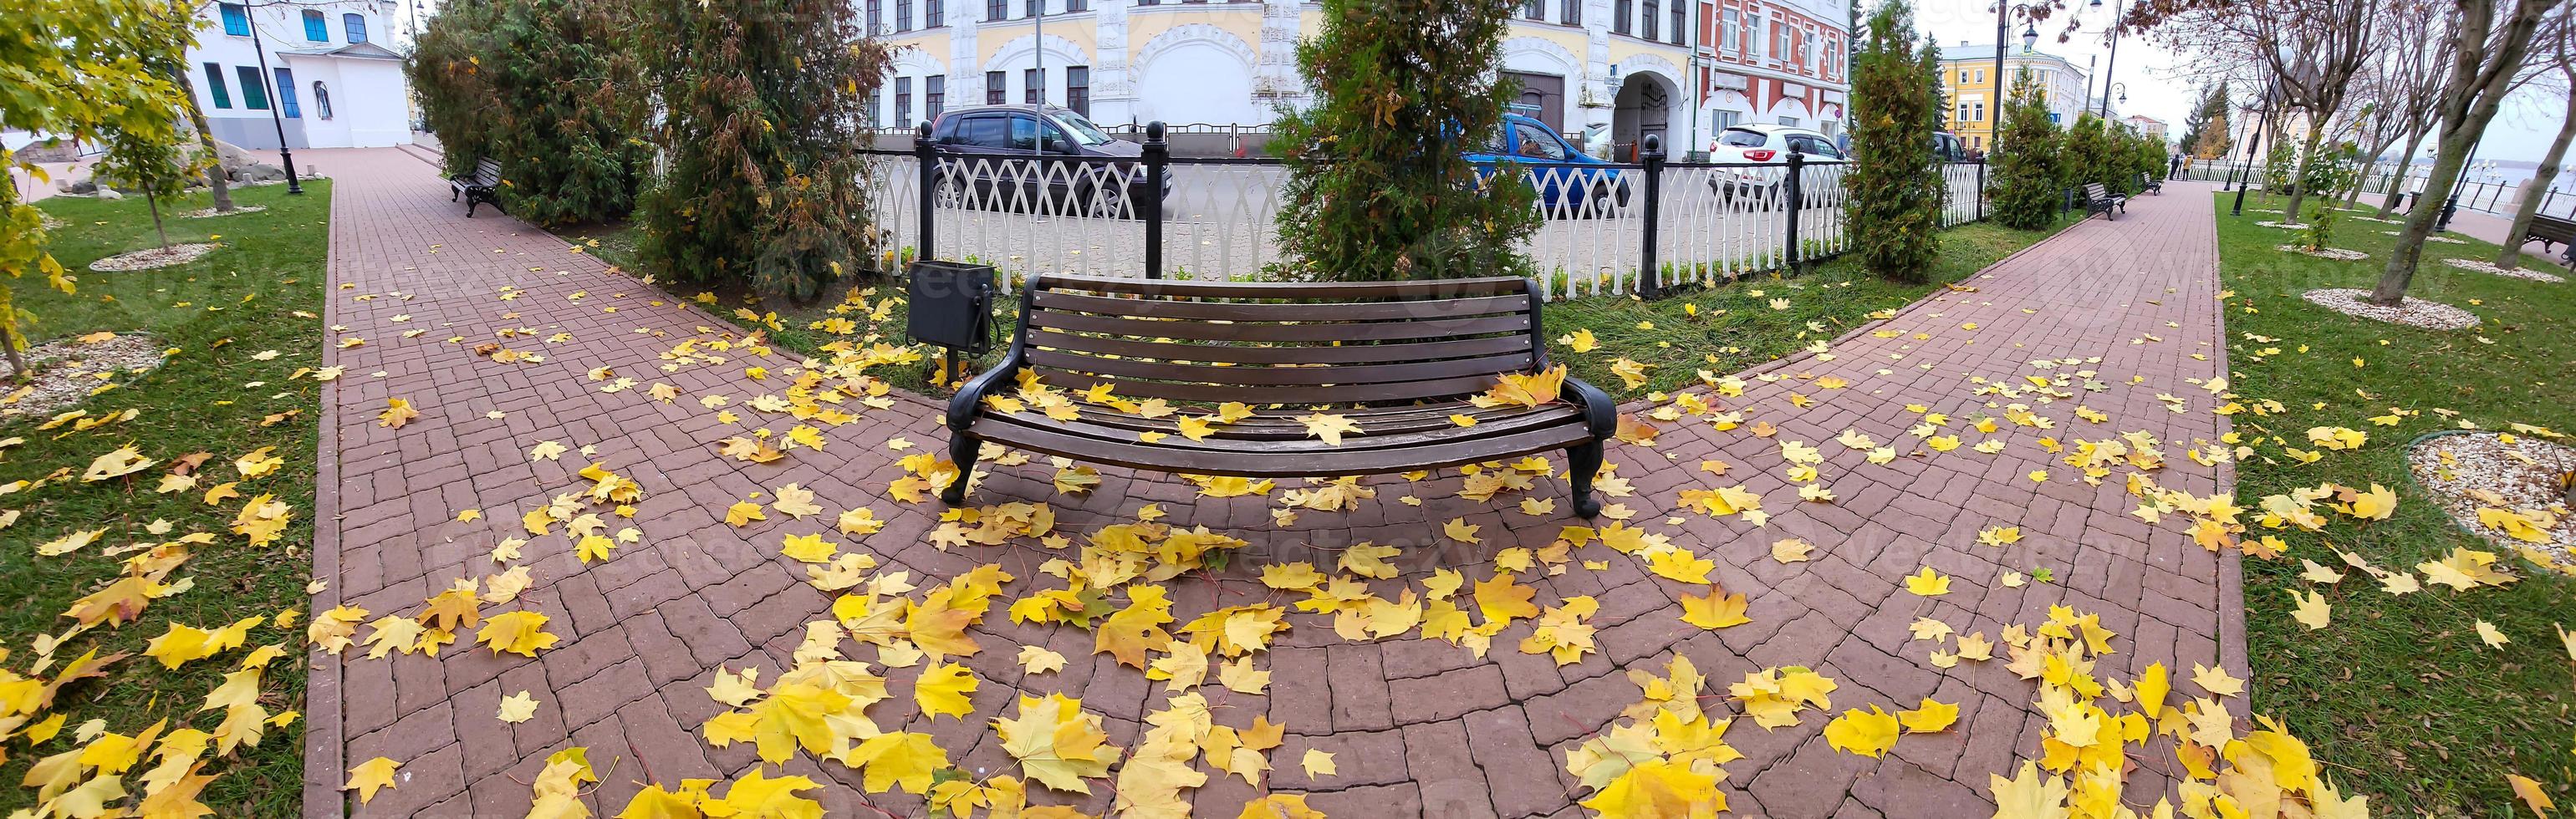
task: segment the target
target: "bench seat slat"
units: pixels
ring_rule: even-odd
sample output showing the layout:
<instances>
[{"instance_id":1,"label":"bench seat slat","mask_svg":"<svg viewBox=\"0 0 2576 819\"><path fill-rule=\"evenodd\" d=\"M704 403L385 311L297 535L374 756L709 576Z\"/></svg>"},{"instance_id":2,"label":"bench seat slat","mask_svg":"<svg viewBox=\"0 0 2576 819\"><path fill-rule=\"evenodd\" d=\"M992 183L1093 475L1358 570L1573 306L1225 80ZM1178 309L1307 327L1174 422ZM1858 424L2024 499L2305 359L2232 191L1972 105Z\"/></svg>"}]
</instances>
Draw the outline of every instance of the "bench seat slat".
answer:
<instances>
[{"instance_id":1,"label":"bench seat slat","mask_svg":"<svg viewBox=\"0 0 2576 819\"><path fill-rule=\"evenodd\" d=\"M1580 412L1569 404L1553 404L1535 408L1516 407L1483 409L1459 401L1413 407L1334 410L1362 426L1367 437L1382 438L1418 433L1465 429L1490 432L1580 420ZM1153 431L1172 435L1165 442L1186 441L1177 434L1178 419L1206 414L1187 411L1168 416L1149 419L1103 407L1084 406L1078 423L1096 431L1096 435L1131 441L1138 432ZM1217 424L1209 440L1211 446L1225 445L1215 442L1310 439L1306 428L1294 418L1312 411L1301 409L1293 412L1262 413L1231 424ZM1449 417L1454 414L1472 417L1479 422L1472 428L1459 428ZM1032 410L1004 416L1046 418L1042 411ZM1359 435L1345 441L1357 442Z\"/></svg>"},{"instance_id":2,"label":"bench seat slat","mask_svg":"<svg viewBox=\"0 0 2576 819\"><path fill-rule=\"evenodd\" d=\"M1432 340L1508 333L1527 334L1531 328L1528 315L1347 324L1215 324L1191 321L1135 319L1038 310L1023 315L1031 327L1145 338L1171 338L1207 341L1301 342Z\"/></svg>"},{"instance_id":3,"label":"bench seat slat","mask_svg":"<svg viewBox=\"0 0 2576 819\"><path fill-rule=\"evenodd\" d=\"M1214 450L1113 441L1015 424L994 425L995 432L1006 426L1010 430L991 439L1024 449L1096 463L1162 471L1253 477L1294 477L1369 474L1444 467L1517 457L1561 448L1590 439L1590 433L1579 423L1551 426L1505 435L1485 435L1401 448L1352 448L1358 437L1346 438L1345 447L1263 453L1262 457L1246 457L1241 448ZM976 422L976 434L985 435L990 415Z\"/></svg>"},{"instance_id":4,"label":"bench seat slat","mask_svg":"<svg viewBox=\"0 0 2576 819\"><path fill-rule=\"evenodd\" d=\"M1403 382L1323 386L1303 385L1238 385L1198 384L1144 380L1083 373L1034 365L1030 368L1052 385L1076 391L1086 390L1096 384L1108 384L1114 394L1130 398L1162 398L1168 400L1219 403L1238 400L1248 404L1289 404L1308 405L1365 403L1453 398L1485 391L1496 381L1493 374Z\"/></svg>"},{"instance_id":5,"label":"bench seat slat","mask_svg":"<svg viewBox=\"0 0 2576 819\"><path fill-rule=\"evenodd\" d=\"M1516 354L1422 362L1336 366L1210 366L1100 357L1055 350L1030 350L1027 362L1036 366L1115 377L1174 382L1228 384L1254 386L1304 385L1348 385L1485 376L1528 371L1533 359L1525 347Z\"/></svg>"},{"instance_id":6,"label":"bench seat slat","mask_svg":"<svg viewBox=\"0 0 2576 819\"><path fill-rule=\"evenodd\" d=\"M1526 313L1530 307L1528 297L1517 295L1437 300L1353 302L1341 301L1297 301L1282 303L1183 301L1147 298L1113 298L1042 289L1034 295L1036 307L1046 310L1144 318L1237 322L1364 322L1459 318Z\"/></svg>"},{"instance_id":7,"label":"bench seat slat","mask_svg":"<svg viewBox=\"0 0 2576 819\"><path fill-rule=\"evenodd\" d=\"M1323 346L1247 346L1220 344L1167 342L1075 334L1034 326L1028 340L1032 349L1053 349L1191 363L1278 364L1364 364L1476 357L1530 351L1532 346L1527 336L1492 336L1441 341Z\"/></svg>"},{"instance_id":8,"label":"bench seat slat","mask_svg":"<svg viewBox=\"0 0 2576 819\"><path fill-rule=\"evenodd\" d=\"M1489 277L1418 281L1328 283L1213 282L1051 275L1045 279L1046 289L1126 294L1158 298L1193 297L1283 299L1452 298L1515 294L1527 295L1529 282L1519 277Z\"/></svg>"},{"instance_id":9,"label":"bench seat slat","mask_svg":"<svg viewBox=\"0 0 2576 819\"><path fill-rule=\"evenodd\" d=\"M1346 434L1338 447L1308 435L1302 426L1253 430L1250 435L1227 425L1217 425L1207 440L1193 441L1178 433L1172 417L1152 430L1168 436L1152 444L1144 444L1136 437L1142 430L1077 421L1059 421L1037 412L989 413L979 419L976 431L1000 439L1013 438L1019 430L1000 430L1002 424L1136 445L1264 455L1295 452L1407 448L1449 440L1506 435L1524 431L1581 423L1572 412L1527 413L1467 428L1445 423L1438 426L1414 427L1399 431L1369 429L1363 422L1364 432Z\"/></svg>"}]
</instances>

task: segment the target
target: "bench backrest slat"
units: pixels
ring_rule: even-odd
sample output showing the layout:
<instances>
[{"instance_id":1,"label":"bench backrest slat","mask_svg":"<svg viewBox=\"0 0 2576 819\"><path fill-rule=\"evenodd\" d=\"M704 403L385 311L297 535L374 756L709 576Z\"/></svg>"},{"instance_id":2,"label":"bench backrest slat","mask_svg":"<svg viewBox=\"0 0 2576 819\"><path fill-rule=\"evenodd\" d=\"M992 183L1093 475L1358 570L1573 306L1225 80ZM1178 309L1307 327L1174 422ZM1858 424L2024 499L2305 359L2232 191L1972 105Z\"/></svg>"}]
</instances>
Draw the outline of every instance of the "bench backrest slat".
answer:
<instances>
[{"instance_id":1,"label":"bench backrest slat","mask_svg":"<svg viewBox=\"0 0 2576 819\"><path fill-rule=\"evenodd\" d=\"M1032 283L1023 320L1027 363L1052 386L1078 390L1105 383L1115 394L1129 398L1295 405L1374 403L1453 398L1489 389L1499 374L1533 370L1540 360L1529 282L1516 278L1370 283L1305 284L1204 282L1041 276Z\"/></svg>"},{"instance_id":2,"label":"bench backrest slat","mask_svg":"<svg viewBox=\"0 0 2576 819\"><path fill-rule=\"evenodd\" d=\"M501 178L501 167L497 161L489 158L483 158L478 161L474 176L474 183L482 186L491 187L499 185Z\"/></svg>"}]
</instances>

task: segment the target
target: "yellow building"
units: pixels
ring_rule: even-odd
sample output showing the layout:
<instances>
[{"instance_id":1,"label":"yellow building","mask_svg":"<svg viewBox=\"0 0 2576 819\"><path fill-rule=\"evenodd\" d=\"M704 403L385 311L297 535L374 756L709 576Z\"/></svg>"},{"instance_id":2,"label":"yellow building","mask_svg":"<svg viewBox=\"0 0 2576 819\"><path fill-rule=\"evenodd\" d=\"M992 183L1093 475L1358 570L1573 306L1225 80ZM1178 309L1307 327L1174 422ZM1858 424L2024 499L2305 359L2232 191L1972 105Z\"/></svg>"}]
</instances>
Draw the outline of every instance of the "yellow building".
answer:
<instances>
[{"instance_id":1,"label":"yellow building","mask_svg":"<svg viewBox=\"0 0 2576 819\"><path fill-rule=\"evenodd\" d=\"M1952 107L1948 127L1972 150L1985 151L1990 146L2001 112L1996 90L1996 64L1992 45L1961 42L1943 49L1942 74L1943 90ZM2014 78L2027 69L2042 90L2052 121L2063 127L2072 123L2087 103L2088 74L2085 69L2060 56L2018 47L2004 57L2004 88L2008 93Z\"/></svg>"}]
</instances>

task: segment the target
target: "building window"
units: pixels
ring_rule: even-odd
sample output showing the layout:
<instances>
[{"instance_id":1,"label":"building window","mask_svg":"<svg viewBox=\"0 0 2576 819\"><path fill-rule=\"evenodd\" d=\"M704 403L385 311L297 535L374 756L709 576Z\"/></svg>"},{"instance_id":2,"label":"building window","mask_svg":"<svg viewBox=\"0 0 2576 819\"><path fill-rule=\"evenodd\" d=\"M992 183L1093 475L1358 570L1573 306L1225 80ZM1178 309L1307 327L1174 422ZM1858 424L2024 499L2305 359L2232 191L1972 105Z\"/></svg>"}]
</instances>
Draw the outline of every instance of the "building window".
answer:
<instances>
[{"instance_id":1,"label":"building window","mask_svg":"<svg viewBox=\"0 0 2576 819\"><path fill-rule=\"evenodd\" d=\"M1742 122L1742 114L1735 111L1721 110L1715 112L1714 121L1714 128L1719 131L1734 126Z\"/></svg>"},{"instance_id":2,"label":"building window","mask_svg":"<svg viewBox=\"0 0 2576 819\"><path fill-rule=\"evenodd\" d=\"M1073 13L1088 11L1088 0L1064 0L1063 4L1065 13Z\"/></svg>"},{"instance_id":3,"label":"building window","mask_svg":"<svg viewBox=\"0 0 2576 819\"><path fill-rule=\"evenodd\" d=\"M1741 11L1729 7L1723 11L1723 21L1719 29L1720 51L1730 55L1738 54L1742 47L1742 39L1740 29L1742 22Z\"/></svg>"},{"instance_id":4,"label":"building window","mask_svg":"<svg viewBox=\"0 0 2576 819\"><path fill-rule=\"evenodd\" d=\"M246 9L243 5L231 3L219 3L218 8L224 30L227 35L242 36L249 36L251 31Z\"/></svg>"},{"instance_id":5,"label":"building window","mask_svg":"<svg viewBox=\"0 0 2576 819\"><path fill-rule=\"evenodd\" d=\"M1066 69L1066 107L1087 117L1089 113L1088 96L1088 66L1071 66Z\"/></svg>"},{"instance_id":6,"label":"building window","mask_svg":"<svg viewBox=\"0 0 2576 819\"><path fill-rule=\"evenodd\" d=\"M987 21L1002 21L1008 19L1008 0L987 0Z\"/></svg>"},{"instance_id":7,"label":"building window","mask_svg":"<svg viewBox=\"0 0 2576 819\"><path fill-rule=\"evenodd\" d=\"M1024 69L1023 75L1025 103L1031 105L1045 105L1045 76L1041 68Z\"/></svg>"},{"instance_id":8,"label":"building window","mask_svg":"<svg viewBox=\"0 0 2576 819\"><path fill-rule=\"evenodd\" d=\"M1005 104L1007 100L1007 75L1002 71L988 71L985 75L985 87L986 91L985 100L985 105L998 105Z\"/></svg>"},{"instance_id":9,"label":"building window","mask_svg":"<svg viewBox=\"0 0 2576 819\"><path fill-rule=\"evenodd\" d=\"M865 13L866 33L872 36L884 33L883 20L883 0L866 0L865 7Z\"/></svg>"},{"instance_id":10,"label":"building window","mask_svg":"<svg viewBox=\"0 0 2576 819\"><path fill-rule=\"evenodd\" d=\"M1738 37L1743 57L1748 60L1759 59L1761 44L1758 34L1761 24L1759 17L1748 11L1740 21Z\"/></svg>"},{"instance_id":11,"label":"building window","mask_svg":"<svg viewBox=\"0 0 2576 819\"><path fill-rule=\"evenodd\" d=\"M1634 0L1615 0L1613 12L1614 17L1612 23L1613 33L1622 34L1629 34L1631 30L1631 20Z\"/></svg>"},{"instance_id":12,"label":"building window","mask_svg":"<svg viewBox=\"0 0 2576 819\"><path fill-rule=\"evenodd\" d=\"M1769 47L1769 54L1774 61L1786 61L1793 53L1790 40L1791 30L1784 21L1775 18L1771 23L1772 38Z\"/></svg>"},{"instance_id":13,"label":"building window","mask_svg":"<svg viewBox=\"0 0 2576 819\"><path fill-rule=\"evenodd\" d=\"M331 120L333 116L330 98L327 88L323 82L315 80L312 84L312 90L318 118L326 121Z\"/></svg>"},{"instance_id":14,"label":"building window","mask_svg":"<svg viewBox=\"0 0 2576 819\"><path fill-rule=\"evenodd\" d=\"M1818 68L1816 61L1817 31L1811 27L1800 33L1800 57L1801 65L1813 69Z\"/></svg>"},{"instance_id":15,"label":"building window","mask_svg":"<svg viewBox=\"0 0 2576 819\"><path fill-rule=\"evenodd\" d=\"M1648 40L1654 40L1658 39L1659 0L1644 0L1639 36ZM1685 0L1675 0L1676 4Z\"/></svg>"},{"instance_id":16,"label":"building window","mask_svg":"<svg viewBox=\"0 0 2576 819\"><path fill-rule=\"evenodd\" d=\"M944 26L944 0L924 0L924 11L923 28L936 28Z\"/></svg>"},{"instance_id":17,"label":"building window","mask_svg":"<svg viewBox=\"0 0 2576 819\"><path fill-rule=\"evenodd\" d=\"M894 11L894 29L899 32L912 30L912 12L913 4L912 0L896 0Z\"/></svg>"},{"instance_id":18,"label":"building window","mask_svg":"<svg viewBox=\"0 0 2576 819\"><path fill-rule=\"evenodd\" d=\"M1671 43L1682 44L1686 43L1687 17L1687 4L1685 0L1672 0L1669 9L1670 18L1669 33Z\"/></svg>"},{"instance_id":19,"label":"building window","mask_svg":"<svg viewBox=\"0 0 2576 819\"><path fill-rule=\"evenodd\" d=\"M1529 0L1524 6L1523 14L1526 18L1535 21L1545 21L1545 0Z\"/></svg>"},{"instance_id":20,"label":"building window","mask_svg":"<svg viewBox=\"0 0 2576 819\"><path fill-rule=\"evenodd\" d=\"M300 108L296 97L294 80L288 68L278 67L272 69L276 80L277 97L282 115L287 118L300 118Z\"/></svg>"},{"instance_id":21,"label":"building window","mask_svg":"<svg viewBox=\"0 0 2576 819\"><path fill-rule=\"evenodd\" d=\"M1984 102L1980 101L1972 104L1972 114L1971 121L1982 122L1986 120L1986 106Z\"/></svg>"},{"instance_id":22,"label":"building window","mask_svg":"<svg viewBox=\"0 0 2576 819\"><path fill-rule=\"evenodd\" d=\"M912 109L912 100L911 79L907 77L898 77L894 79L895 118L896 122L907 126L913 122L911 115Z\"/></svg>"},{"instance_id":23,"label":"building window","mask_svg":"<svg viewBox=\"0 0 2576 819\"><path fill-rule=\"evenodd\" d=\"M1045 12L1043 0L1026 0L1024 11L1026 16L1033 17L1042 16Z\"/></svg>"},{"instance_id":24,"label":"building window","mask_svg":"<svg viewBox=\"0 0 2576 819\"><path fill-rule=\"evenodd\" d=\"M242 91L244 108L255 110L266 110L269 106L265 85L256 68L248 66L236 66L236 72Z\"/></svg>"},{"instance_id":25,"label":"building window","mask_svg":"<svg viewBox=\"0 0 2576 819\"><path fill-rule=\"evenodd\" d=\"M329 38L326 20L322 12L308 9L301 12L305 36L308 41L319 42L327 42Z\"/></svg>"},{"instance_id":26,"label":"building window","mask_svg":"<svg viewBox=\"0 0 2576 819\"><path fill-rule=\"evenodd\" d=\"M343 20L348 42L353 44L358 43L368 42L368 29L366 20L362 15L354 13L343 14Z\"/></svg>"},{"instance_id":27,"label":"building window","mask_svg":"<svg viewBox=\"0 0 2576 819\"><path fill-rule=\"evenodd\" d=\"M225 78L218 64L209 62L202 65L212 105L218 109L230 109L232 105Z\"/></svg>"},{"instance_id":28,"label":"building window","mask_svg":"<svg viewBox=\"0 0 2576 819\"><path fill-rule=\"evenodd\" d=\"M1779 124L1788 127L1798 127L1801 121L1796 117L1782 116L1778 118Z\"/></svg>"},{"instance_id":29,"label":"building window","mask_svg":"<svg viewBox=\"0 0 2576 819\"><path fill-rule=\"evenodd\" d=\"M925 119L933 121L937 120L944 108L945 74L923 77L923 87L925 114Z\"/></svg>"},{"instance_id":30,"label":"building window","mask_svg":"<svg viewBox=\"0 0 2576 819\"><path fill-rule=\"evenodd\" d=\"M1560 23L1569 26L1580 27L1583 22L1582 11L1585 0L1563 0L1560 7Z\"/></svg>"}]
</instances>

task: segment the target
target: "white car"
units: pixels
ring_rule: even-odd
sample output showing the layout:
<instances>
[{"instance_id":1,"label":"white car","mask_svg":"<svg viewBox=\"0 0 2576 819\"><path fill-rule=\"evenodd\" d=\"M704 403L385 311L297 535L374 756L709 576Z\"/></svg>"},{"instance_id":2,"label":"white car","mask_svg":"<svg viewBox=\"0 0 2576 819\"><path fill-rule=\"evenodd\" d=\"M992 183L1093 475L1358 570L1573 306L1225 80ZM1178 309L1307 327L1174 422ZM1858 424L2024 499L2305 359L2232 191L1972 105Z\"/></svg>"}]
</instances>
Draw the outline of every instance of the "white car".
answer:
<instances>
[{"instance_id":1,"label":"white car","mask_svg":"<svg viewBox=\"0 0 2576 819\"><path fill-rule=\"evenodd\" d=\"M1723 130L1710 145L1710 161L1717 163L1772 163L1766 167L1718 167L1707 177L1711 190L1730 200L1742 197L1766 203L1777 200L1779 183L1786 175L1785 164L1791 151L1803 154L1806 164L1842 165L1848 160L1833 138L1811 129L1766 123L1731 126Z\"/></svg>"}]
</instances>

